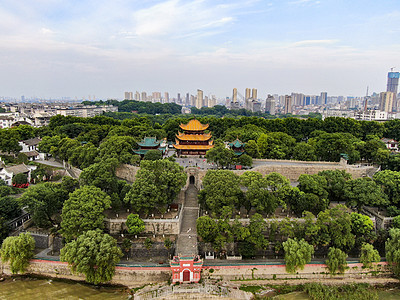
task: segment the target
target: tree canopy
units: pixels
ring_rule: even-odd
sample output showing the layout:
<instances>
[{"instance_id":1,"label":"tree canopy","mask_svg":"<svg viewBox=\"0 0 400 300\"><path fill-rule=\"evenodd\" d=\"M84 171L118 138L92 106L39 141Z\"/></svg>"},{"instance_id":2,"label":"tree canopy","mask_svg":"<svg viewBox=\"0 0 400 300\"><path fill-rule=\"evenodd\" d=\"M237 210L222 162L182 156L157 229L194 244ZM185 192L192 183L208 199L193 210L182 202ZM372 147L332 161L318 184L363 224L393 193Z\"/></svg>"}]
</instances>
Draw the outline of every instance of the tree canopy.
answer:
<instances>
[{"instance_id":1,"label":"tree canopy","mask_svg":"<svg viewBox=\"0 0 400 300\"><path fill-rule=\"evenodd\" d=\"M111 280L115 272L115 267L122 256L122 251L117 245L116 240L109 235L104 233L99 229L95 230L90 230L85 232L76 239L65 245L61 250L61 261L68 262L73 272L81 273L86 276L86 281L90 283L97 284Z\"/></svg>"},{"instance_id":2,"label":"tree canopy","mask_svg":"<svg viewBox=\"0 0 400 300\"><path fill-rule=\"evenodd\" d=\"M22 233L17 236L12 236L8 237L3 241L2 246L0 251L0 255L3 262L9 262L11 271L13 274L25 272L29 264L29 260L34 257L35 241L29 233Z\"/></svg>"},{"instance_id":3,"label":"tree canopy","mask_svg":"<svg viewBox=\"0 0 400 300\"><path fill-rule=\"evenodd\" d=\"M101 229L104 227L104 210L110 207L111 201L109 196L98 188L93 186L83 186L83 187L74 191L64 203L62 210L61 232L66 240L71 240L77 237L86 231L90 230Z\"/></svg>"}]
</instances>

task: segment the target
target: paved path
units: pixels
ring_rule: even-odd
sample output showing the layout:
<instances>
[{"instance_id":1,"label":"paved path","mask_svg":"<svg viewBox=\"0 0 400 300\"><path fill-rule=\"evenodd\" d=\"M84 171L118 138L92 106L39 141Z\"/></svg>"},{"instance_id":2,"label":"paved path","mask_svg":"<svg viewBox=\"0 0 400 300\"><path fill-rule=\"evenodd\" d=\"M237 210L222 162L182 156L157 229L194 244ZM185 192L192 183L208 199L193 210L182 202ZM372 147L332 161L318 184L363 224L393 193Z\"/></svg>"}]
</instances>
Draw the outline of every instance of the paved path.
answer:
<instances>
[{"instance_id":1,"label":"paved path","mask_svg":"<svg viewBox=\"0 0 400 300\"><path fill-rule=\"evenodd\" d=\"M183 210L184 208L182 219L181 229L181 233L179 234L177 242L176 255L183 256L192 256L198 254L197 242L197 238L196 221L198 217L199 210L197 196L198 192L194 185L189 185L189 186L185 194L185 200Z\"/></svg>"}]
</instances>

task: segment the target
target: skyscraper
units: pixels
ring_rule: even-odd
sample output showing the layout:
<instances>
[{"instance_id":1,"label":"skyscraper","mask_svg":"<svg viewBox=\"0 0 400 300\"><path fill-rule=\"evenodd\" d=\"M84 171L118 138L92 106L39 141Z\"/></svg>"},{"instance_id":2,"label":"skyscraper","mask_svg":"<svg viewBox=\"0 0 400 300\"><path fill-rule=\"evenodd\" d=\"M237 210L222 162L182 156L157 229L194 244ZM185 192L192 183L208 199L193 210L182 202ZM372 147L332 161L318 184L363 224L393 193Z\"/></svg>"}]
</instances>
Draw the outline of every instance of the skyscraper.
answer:
<instances>
[{"instance_id":1,"label":"skyscraper","mask_svg":"<svg viewBox=\"0 0 400 300\"><path fill-rule=\"evenodd\" d=\"M135 93L135 99L136 101L140 101L140 94L137 90Z\"/></svg>"},{"instance_id":2,"label":"skyscraper","mask_svg":"<svg viewBox=\"0 0 400 300\"><path fill-rule=\"evenodd\" d=\"M327 104L327 92L321 92L320 98L319 100L319 104L323 105L326 104Z\"/></svg>"},{"instance_id":3,"label":"skyscraper","mask_svg":"<svg viewBox=\"0 0 400 300\"><path fill-rule=\"evenodd\" d=\"M203 91L199 89L198 88L197 93L196 105L196 108L201 109L201 108L203 105Z\"/></svg>"},{"instance_id":4,"label":"skyscraper","mask_svg":"<svg viewBox=\"0 0 400 300\"><path fill-rule=\"evenodd\" d=\"M133 100L133 92L125 92L124 97L125 100Z\"/></svg>"},{"instance_id":5,"label":"skyscraper","mask_svg":"<svg viewBox=\"0 0 400 300\"><path fill-rule=\"evenodd\" d=\"M271 115L275 115L275 100L273 96L269 94L268 95L266 101L266 103L265 112L270 114Z\"/></svg>"},{"instance_id":6,"label":"skyscraper","mask_svg":"<svg viewBox=\"0 0 400 300\"><path fill-rule=\"evenodd\" d=\"M285 95L284 104L285 102L284 109L284 114L292 113L292 97L288 95Z\"/></svg>"},{"instance_id":7,"label":"skyscraper","mask_svg":"<svg viewBox=\"0 0 400 300\"><path fill-rule=\"evenodd\" d=\"M397 95L398 85L399 84L400 72L390 72L388 73L387 88L387 92L392 92L396 95Z\"/></svg>"},{"instance_id":8,"label":"skyscraper","mask_svg":"<svg viewBox=\"0 0 400 300\"><path fill-rule=\"evenodd\" d=\"M394 111L393 110L394 97L394 93L392 92L381 92L380 95L380 107L379 107L381 111L390 112Z\"/></svg>"},{"instance_id":9,"label":"skyscraper","mask_svg":"<svg viewBox=\"0 0 400 300\"><path fill-rule=\"evenodd\" d=\"M257 100L257 90L258 89L254 88L252 90L252 98L253 100Z\"/></svg>"},{"instance_id":10,"label":"skyscraper","mask_svg":"<svg viewBox=\"0 0 400 300\"><path fill-rule=\"evenodd\" d=\"M170 101L169 97L169 93L167 92L165 92L164 95L164 103L169 103Z\"/></svg>"}]
</instances>

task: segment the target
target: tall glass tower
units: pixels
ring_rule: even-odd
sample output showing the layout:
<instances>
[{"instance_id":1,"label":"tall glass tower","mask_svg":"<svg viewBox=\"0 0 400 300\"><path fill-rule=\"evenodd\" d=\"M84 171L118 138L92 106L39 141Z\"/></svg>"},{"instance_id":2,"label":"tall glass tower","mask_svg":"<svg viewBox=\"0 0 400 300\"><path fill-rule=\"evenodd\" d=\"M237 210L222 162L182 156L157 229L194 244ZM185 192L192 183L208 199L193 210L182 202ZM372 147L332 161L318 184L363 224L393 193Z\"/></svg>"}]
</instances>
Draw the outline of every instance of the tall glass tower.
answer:
<instances>
[{"instance_id":1,"label":"tall glass tower","mask_svg":"<svg viewBox=\"0 0 400 300\"><path fill-rule=\"evenodd\" d=\"M395 95L396 97L397 93L398 87L400 75L400 72L389 72L388 75L387 88L387 92L393 92Z\"/></svg>"}]
</instances>

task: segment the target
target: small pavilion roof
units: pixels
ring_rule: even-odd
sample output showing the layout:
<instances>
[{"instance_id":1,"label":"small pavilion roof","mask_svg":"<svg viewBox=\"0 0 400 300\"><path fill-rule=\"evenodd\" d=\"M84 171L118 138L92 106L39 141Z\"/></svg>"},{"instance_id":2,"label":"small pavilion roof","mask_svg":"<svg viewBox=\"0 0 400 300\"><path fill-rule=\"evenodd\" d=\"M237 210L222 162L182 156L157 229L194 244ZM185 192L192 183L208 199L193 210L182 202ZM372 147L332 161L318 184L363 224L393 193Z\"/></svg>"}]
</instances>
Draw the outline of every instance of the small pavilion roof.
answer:
<instances>
[{"instance_id":1,"label":"small pavilion roof","mask_svg":"<svg viewBox=\"0 0 400 300\"><path fill-rule=\"evenodd\" d=\"M209 126L209 124L202 124L196 119L192 119L186 124L180 124L180 128L183 130L188 131L201 131L206 130Z\"/></svg>"},{"instance_id":2,"label":"small pavilion roof","mask_svg":"<svg viewBox=\"0 0 400 300\"><path fill-rule=\"evenodd\" d=\"M146 137L140 142L138 142L138 145L142 147L155 147L160 145L161 141L157 141L156 137Z\"/></svg>"},{"instance_id":3,"label":"small pavilion roof","mask_svg":"<svg viewBox=\"0 0 400 300\"><path fill-rule=\"evenodd\" d=\"M246 146L244 145L246 144L242 142L238 139L236 139L236 140L230 143L229 142L229 146L232 148L233 147L238 148Z\"/></svg>"}]
</instances>

